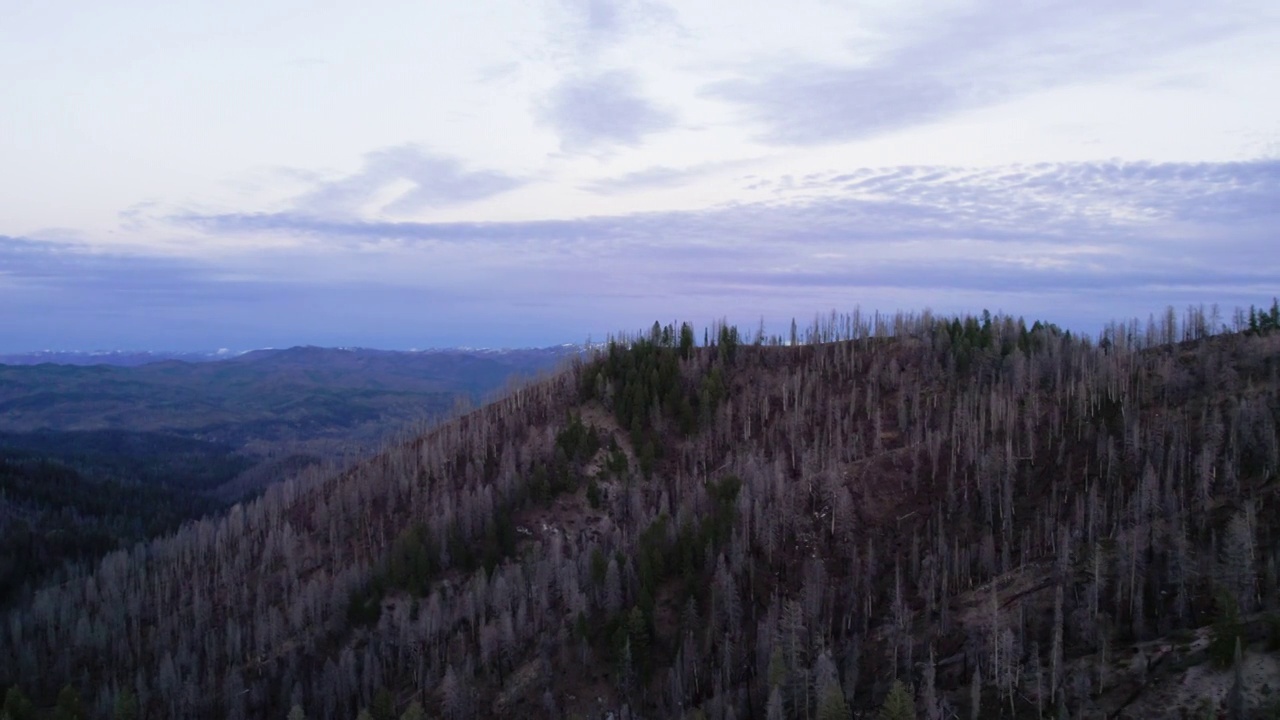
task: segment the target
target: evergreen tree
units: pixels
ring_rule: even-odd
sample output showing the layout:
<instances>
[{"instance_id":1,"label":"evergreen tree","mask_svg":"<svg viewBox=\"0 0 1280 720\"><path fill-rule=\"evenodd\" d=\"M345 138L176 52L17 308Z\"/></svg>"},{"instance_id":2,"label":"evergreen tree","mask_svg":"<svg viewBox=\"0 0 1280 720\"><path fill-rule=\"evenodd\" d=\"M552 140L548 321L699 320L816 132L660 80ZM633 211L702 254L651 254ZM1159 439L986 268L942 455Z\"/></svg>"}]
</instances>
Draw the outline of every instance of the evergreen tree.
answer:
<instances>
[{"instance_id":1,"label":"evergreen tree","mask_svg":"<svg viewBox=\"0 0 1280 720\"><path fill-rule=\"evenodd\" d=\"M767 720L785 720L786 716L780 686L775 684L772 688L770 692L766 708L766 716Z\"/></svg>"},{"instance_id":2,"label":"evergreen tree","mask_svg":"<svg viewBox=\"0 0 1280 720\"><path fill-rule=\"evenodd\" d=\"M915 708L910 689L900 680L895 680L881 708L878 716L879 720L915 720Z\"/></svg>"},{"instance_id":3,"label":"evergreen tree","mask_svg":"<svg viewBox=\"0 0 1280 720\"><path fill-rule=\"evenodd\" d=\"M1217 666L1224 669L1230 666L1233 661L1233 653L1242 633L1242 629L1235 599L1229 592L1221 591L1218 597L1218 614L1212 626L1208 651L1210 659Z\"/></svg>"},{"instance_id":4,"label":"evergreen tree","mask_svg":"<svg viewBox=\"0 0 1280 720\"><path fill-rule=\"evenodd\" d=\"M54 720L82 720L86 717L79 693L69 684L64 686L58 695L54 713Z\"/></svg>"},{"instance_id":5,"label":"evergreen tree","mask_svg":"<svg viewBox=\"0 0 1280 720\"><path fill-rule=\"evenodd\" d=\"M981 678L980 669L976 664L974 670L970 684L970 716L971 720L979 720L981 711ZM1059 701L1062 702L1062 694L1059 694Z\"/></svg>"},{"instance_id":6,"label":"evergreen tree","mask_svg":"<svg viewBox=\"0 0 1280 720\"><path fill-rule=\"evenodd\" d=\"M850 716L850 709L844 698L843 693L838 684L829 688L819 696L817 711L817 720L847 720ZM913 714L905 717L914 717Z\"/></svg>"},{"instance_id":7,"label":"evergreen tree","mask_svg":"<svg viewBox=\"0 0 1280 720\"><path fill-rule=\"evenodd\" d=\"M461 720L467 716L469 708L466 688L452 665L448 665L441 686L442 708L446 720Z\"/></svg>"},{"instance_id":8,"label":"evergreen tree","mask_svg":"<svg viewBox=\"0 0 1280 720\"><path fill-rule=\"evenodd\" d=\"M844 693L839 681L837 669L829 653L824 650L815 661L814 674L814 683L817 700L817 720L847 720L850 715L850 710L844 698Z\"/></svg>"},{"instance_id":9,"label":"evergreen tree","mask_svg":"<svg viewBox=\"0 0 1280 720\"><path fill-rule=\"evenodd\" d=\"M787 682L788 674L786 663L783 654L781 643L775 642L770 658L767 670L767 680L768 686L772 689L785 688Z\"/></svg>"},{"instance_id":10,"label":"evergreen tree","mask_svg":"<svg viewBox=\"0 0 1280 720\"><path fill-rule=\"evenodd\" d=\"M1240 638L1236 637L1233 662L1234 666L1234 680L1229 692L1228 703L1228 711L1230 720L1245 720L1245 709L1243 666L1241 642Z\"/></svg>"},{"instance_id":11,"label":"evergreen tree","mask_svg":"<svg viewBox=\"0 0 1280 720\"><path fill-rule=\"evenodd\" d=\"M16 684L7 689L3 706L0 712L10 720L32 720L34 716L34 705Z\"/></svg>"},{"instance_id":12,"label":"evergreen tree","mask_svg":"<svg viewBox=\"0 0 1280 720\"><path fill-rule=\"evenodd\" d=\"M935 661L933 648L930 647L929 659L923 671L923 685L920 702L925 720L942 720L942 709L937 694Z\"/></svg>"},{"instance_id":13,"label":"evergreen tree","mask_svg":"<svg viewBox=\"0 0 1280 720\"><path fill-rule=\"evenodd\" d=\"M426 714L421 703L416 700L409 705L400 717L400 720L426 720Z\"/></svg>"},{"instance_id":14,"label":"evergreen tree","mask_svg":"<svg viewBox=\"0 0 1280 720\"><path fill-rule=\"evenodd\" d=\"M136 720L139 716L139 705L136 697L132 691L128 687L124 687L116 696L113 712L113 720Z\"/></svg>"},{"instance_id":15,"label":"evergreen tree","mask_svg":"<svg viewBox=\"0 0 1280 720\"><path fill-rule=\"evenodd\" d=\"M695 340L693 329L688 323L682 323L680 331L680 339L679 350L682 358L688 359L692 356Z\"/></svg>"},{"instance_id":16,"label":"evergreen tree","mask_svg":"<svg viewBox=\"0 0 1280 720\"><path fill-rule=\"evenodd\" d=\"M395 720L394 700L390 692L384 686L375 692L370 708L370 714L373 720Z\"/></svg>"}]
</instances>

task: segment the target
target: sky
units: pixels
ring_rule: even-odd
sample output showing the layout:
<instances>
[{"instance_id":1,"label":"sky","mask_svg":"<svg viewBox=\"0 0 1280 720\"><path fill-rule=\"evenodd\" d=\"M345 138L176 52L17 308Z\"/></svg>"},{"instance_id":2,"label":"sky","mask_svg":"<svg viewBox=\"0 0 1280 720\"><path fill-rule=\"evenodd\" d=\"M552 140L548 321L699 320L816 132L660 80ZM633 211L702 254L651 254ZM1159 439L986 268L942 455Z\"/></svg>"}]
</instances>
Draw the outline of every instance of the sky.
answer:
<instances>
[{"instance_id":1,"label":"sky","mask_svg":"<svg viewBox=\"0 0 1280 720\"><path fill-rule=\"evenodd\" d=\"M0 47L0 351L117 349L188 350L320 345L392 348L537 346L579 341L675 320L776 327L835 311L1003 312L1095 333L1106 323L1193 304L1262 305L1280 291L1280 2L1148 0L690 2L557 0L458 3L193 0L178 3L4 0Z\"/></svg>"}]
</instances>

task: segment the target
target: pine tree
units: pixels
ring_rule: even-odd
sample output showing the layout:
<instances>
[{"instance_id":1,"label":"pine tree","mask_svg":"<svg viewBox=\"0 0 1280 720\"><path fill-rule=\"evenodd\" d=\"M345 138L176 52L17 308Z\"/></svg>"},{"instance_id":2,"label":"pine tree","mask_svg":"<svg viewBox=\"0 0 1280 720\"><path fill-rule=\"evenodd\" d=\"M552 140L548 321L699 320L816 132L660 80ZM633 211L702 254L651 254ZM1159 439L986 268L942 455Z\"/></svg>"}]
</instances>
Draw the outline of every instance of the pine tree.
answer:
<instances>
[{"instance_id":1,"label":"pine tree","mask_svg":"<svg viewBox=\"0 0 1280 720\"><path fill-rule=\"evenodd\" d=\"M843 693L837 685L828 689L820 695L816 715L817 720L847 720L850 716L850 709L844 698Z\"/></svg>"},{"instance_id":2,"label":"pine tree","mask_svg":"<svg viewBox=\"0 0 1280 720\"><path fill-rule=\"evenodd\" d=\"M679 347L681 358L688 359L692 356L695 340L692 326L686 322L681 324L680 333L680 343Z\"/></svg>"},{"instance_id":3,"label":"pine tree","mask_svg":"<svg viewBox=\"0 0 1280 720\"><path fill-rule=\"evenodd\" d=\"M416 700L409 705L400 717L400 720L426 720L426 713L421 703Z\"/></svg>"},{"instance_id":4,"label":"pine tree","mask_svg":"<svg viewBox=\"0 0 1280 720\"><path fill-rule=\"evenodd\" d=\"M816 659L814 665L814 683L817 700L817 720L848 720L850 713L850 709L845 701L844 694L839 681L836 667L828 652L824 651Z\"/></svg>"},{"instance_id":5,"label":"pine tree","mask_svg":"<svg viewBox=\"0 0 1280 720\"><path fill-rule=\"evenodd\" d=\"M374 720L395 720L394 700L391 694L385 687L381 687L375 693L370 708L370 714Z\"/></svg>"},{"instance_id":6,"label":"pine tree","mask_svg":"<svg viewBox=\"0 0 1280 720\"><path fill-rule=\"evenodd\" d=\"M925 720L942 720L942 709L937 696L935 659L933 648L930 647L929 659L923 670L923 685L920 700L921 709Z\"/></svg>"},{"instance_id":7,"label":"pine tree","mask_svg":"<svg viewBox=\"0 0 1280 720\"><path fill-rule=\"evenodd\" d=\"M781 645L788 679L787 698L791 705L793 714L798 715L806 715L810 707L807 631L804 622L803 610L796 600L786 600L783 604L779 627Z\"/></svg>"},{"instance_id":8,"label":"pine tree","mask_svg":"<svg viewBox=\"0 0 1280 720\"><path fill-rule=\"evenodd\" d=\"M1228 703L1228 711L1230 720L1245 720L1245 711L1244 684L1241 639L1237 635L1235 643L1233 663L1234 667L1234 680L1229 692Z\"/></svg>"},{"instance_id":9,"label":"pine tree","mask_svg":"<svg viewBox=\"0 0 1280 720\"><path fill-rule=\"evenodd\" d=\"M70 684L64 686L58 695L54 713L55 720L83 720L86 716L79 694Z\"/></svg>"},{"instance_id":10,"label":"pine tree","mask_svg":"<svg viewBox=\"0 0 1280 720\"><path fill-rule=\"evenodd\" d=\"M766 716L767 720L785 720L786 716L780 685L773 685L769 695L766 710Z\"/></svg>"},{"instance_id":11,"label":"pine tree","mask_svg":"<svg viewBox=\"0 0 1280 720\"><path fill-rule=\"evenodd\" d=\"M116 695L113 711L113 720L137 720L139 713L139 706L137 698L129 688L125 687Z\"/></svg>"},{"instance_id":12,"label":"pine tree","mask_svg":"<svg viewBox=\"0 0 1280 720\"><path fill-rule=\"evenodd\" d=\"M465 689L453 666L449 665L441 682L442 709L447 720L461 720L466 716L467 704Z\"/></svg>"},{"instance_id":13,"label":"pine tree","mask_svg":"<svg viewBox=\"0 0 1280 720\"><path fill-rule=\"evenodd\" d=\"M776 693L782 702L788 683L788 671L784 657L781 643L775 641L767 668L767 683L772 695Z\"/></svg>"},{"instance_id":14,"label":"pine tree","mask_svg":"<svg viewBox=\"0 0 1280 720\"><path fill-rule=\"evenodd\" d=\"M8 688L1 713L11 720L31 720L35 714L34 705L16 684Z\"/></svg>"},{"instance_id":15,"label":"pine tree","mask_svg":"<svg viewBox=\"0 0 1280 720\"><path fill-rule=\"evenodd\" d=\"M970 716L971 720L979 720L981 713L981 678L980 667L976 665L970 683Z\"/></svg>"},{"instance_id":16,"label":"pine tree","mask_svg":"<svg viewBox=\"0 0 1280 720\"><path fill-rule=\"evenodd\" d=\"M899 680L895 680L879 712L879 720L915 720L914 702L911 695L910 689Z\"/></svg>"},{"instance_id":17,"label":"pine tree","mask_svg":"<svg viewBox=\"0 0 1280 720\"><path fill-rule=\"evenodd\" d=\"M1251 612L1255 605L1257 572L1256 571L1254 532L1249 519L1252 515L1252 511L1247 510L1236 513L1230 520L1222 542L1221 557L1222 582L1227 591L1233 594L1236 606L1241 613Z\"/></svg>"},{"instance_id":18,"label":"pine tree","mask_svg":"<svg viewBox=\"0 0 1280 720\"><path fill-rule=\"evenodd\" d=\"M1224 591L1218 594L1218 614L1211 628L1208 652L1211 661L1219 667L1225 669L1232 663L1234 649L1240 637L1242 630L1235 598L1232 594Z\"/></svg>"}]
</instances>

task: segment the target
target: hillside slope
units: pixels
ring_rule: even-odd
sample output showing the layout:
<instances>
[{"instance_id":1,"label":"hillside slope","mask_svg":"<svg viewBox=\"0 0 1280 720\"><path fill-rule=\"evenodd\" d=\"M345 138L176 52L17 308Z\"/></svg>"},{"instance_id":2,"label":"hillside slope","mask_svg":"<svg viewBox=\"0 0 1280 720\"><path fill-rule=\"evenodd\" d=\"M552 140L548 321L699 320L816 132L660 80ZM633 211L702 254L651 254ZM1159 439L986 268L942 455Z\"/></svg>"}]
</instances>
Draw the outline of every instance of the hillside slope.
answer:
<instances>
[{"instance_id":1,"label":"hillside slope","mask_svg":"<svg viewBox=\"0 0 1280 720\"><path fill-rule=\"evenodd\" d=\"M182 522L215 512L309 466L338 464L372 453L392 438L401 437L463 406L473 406L517 377L533 377L581 351L569 346L531 350L398 352L305 347L254 352L224 360L194 363L169 360L136 366L0 365L0 608L34 582L57 573L64 562L97 561L105 552L172 531Z\"/></svg>"},{"instance_id":2,"label":"hillside slope","mask_svg":"<svg viewBox=\"0 0 1280 720\"><path fill-rule=\"evenodd\" d=\"M789 347L741 344L732 328L720 328L715 346L692 348L692 334L666 327L497 401L339 475L287 482L220 519L188 525L171 538L108 556L93 574L44 590L0 624L0 681L16 683L46 704L69 682L99 717L133 701L150 717L284 717L292 707L312 718L393 717L415 702L444 717L600 717L617 710L644 717L848 717L906 695L919 717L1033 717L1046 713L1148 717L1202 702L1173 692L1191 673L1211 704L1228 703L1233 677L1205 660L1241 667L1240 704L1256 715L1274 700L1277 599L1280 335L1225 335L1148 347L1121 330L1098 344L1007 318L942 320L928 315L866 321L855 314L811 329L812 344Z\"/></svg>"}]
</instances>

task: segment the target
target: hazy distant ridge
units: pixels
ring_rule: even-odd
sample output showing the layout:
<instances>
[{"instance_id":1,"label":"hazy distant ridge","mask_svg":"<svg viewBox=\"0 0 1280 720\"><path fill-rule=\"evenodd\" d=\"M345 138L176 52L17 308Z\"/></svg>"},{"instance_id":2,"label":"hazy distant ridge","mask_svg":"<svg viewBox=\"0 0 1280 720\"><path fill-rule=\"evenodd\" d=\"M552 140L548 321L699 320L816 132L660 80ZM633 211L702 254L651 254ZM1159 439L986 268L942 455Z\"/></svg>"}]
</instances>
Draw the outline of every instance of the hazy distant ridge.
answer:
<instances>
[{"instance_id":1,"label":"hazy distant ridge","mask_svg":"<svg viewBox=\"0 0 1280 720\"><path fill-rule=\"evenodd\" d=\"M316 346L296 346L288 349L266 348L247 350L224 349L197 351L134 350L117 350L71 351L45 350L0 354L0 365L25 365L52 364L81 366L104 365L123 367L135 367L163 361L179 361L191 363L215 362L247 357L257 357L291 351L324 351L345 353L414 356L446 354L496 356L520 356L529 357L539 355L555 356L572 354L580 349L579 345L568 344L542 348L482 348L458 347L404 350L385 350L357 347L328 348Z\"/></svg>"}]
</instances>

